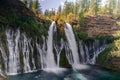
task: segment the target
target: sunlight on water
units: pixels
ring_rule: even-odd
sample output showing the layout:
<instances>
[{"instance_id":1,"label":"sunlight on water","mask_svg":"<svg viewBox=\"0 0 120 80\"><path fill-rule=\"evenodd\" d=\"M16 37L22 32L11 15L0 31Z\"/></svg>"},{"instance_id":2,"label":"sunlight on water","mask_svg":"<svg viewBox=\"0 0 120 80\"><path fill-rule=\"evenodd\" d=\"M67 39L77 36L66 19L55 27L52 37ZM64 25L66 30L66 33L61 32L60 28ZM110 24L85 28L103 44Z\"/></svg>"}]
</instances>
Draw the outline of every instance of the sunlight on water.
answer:
<instances>
[{"instance_id":1,"label":"sunlight on water","mask_svg":"<svg viewBox=\"0 0 120 80\"><path fill-rule=\"evenodd\" d=\"M79 69L73 69L57 68L52 68L54 69L46 68L46 69L31 73L23 74L21 74L13 76L9 76L9 80L120 80L120 73L116 73L102 68L95 66L86 65L89 66L85 68L87 69L81 69L83 70Z\"/></svg>"}]
</instances>

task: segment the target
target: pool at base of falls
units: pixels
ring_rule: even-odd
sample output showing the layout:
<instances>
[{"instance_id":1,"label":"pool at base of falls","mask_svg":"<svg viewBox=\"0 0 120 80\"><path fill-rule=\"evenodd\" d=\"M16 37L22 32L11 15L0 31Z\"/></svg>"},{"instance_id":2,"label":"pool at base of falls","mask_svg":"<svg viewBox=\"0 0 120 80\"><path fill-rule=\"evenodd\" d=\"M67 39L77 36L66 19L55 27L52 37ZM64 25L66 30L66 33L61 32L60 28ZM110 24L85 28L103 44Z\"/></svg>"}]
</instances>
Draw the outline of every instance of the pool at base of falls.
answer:
<instances>
[{"instance_id":1,"label":"pool at base of falls","mask_svg":"<svg viewBox=\"0 0 120 80\"><path fill-rule=\"evenodd\" d=\"M28 73L20 74L12 76L8 76L8 80L120 80L120 73L105 69L98 66L86 65L83 66L88 66L84 69L79 69L81 68L75 69L59 68L52 68L54 69L49 68L37 71L38 72Z\"/></svg>"}]
</instances>

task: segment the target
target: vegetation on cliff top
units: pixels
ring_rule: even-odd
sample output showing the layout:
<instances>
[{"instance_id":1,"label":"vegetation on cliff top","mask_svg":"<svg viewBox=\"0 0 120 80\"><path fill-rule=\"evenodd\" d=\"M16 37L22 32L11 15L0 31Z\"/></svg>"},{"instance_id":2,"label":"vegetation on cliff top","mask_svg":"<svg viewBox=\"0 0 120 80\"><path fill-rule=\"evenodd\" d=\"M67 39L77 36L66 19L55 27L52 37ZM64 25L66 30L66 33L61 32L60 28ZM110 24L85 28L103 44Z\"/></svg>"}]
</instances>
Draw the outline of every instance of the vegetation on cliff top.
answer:
<instances>
[{"instance_id":1,"label":"vegetation on cliff top","mask_svg":"<svg viewBox=\"0 0 120 80\"><path fill-rule=\"evenodd\" d=\"M118 3L119 5L116 6L115 5L117 4L117 0L109 0L109 3L104 6L102 6L100 5L101 1L99 0L76 0L75 5L74 3L65 1L63 9L62 10L60 5L56 14L56 11L52 9L51 11L47 10L43 13L41 12L38 2L38 0L34 0L37 2L32 2L32 0L31 0L29 8L26 7L27 0L23 0L25 4L18 0L1 0L0 3L0 22L1 24L6 26L8 25L12 28L18 28L18 27L29 36L36 36L47 35L47 33L50 23L50 21L56 21L60 27L59 26L60 31L59 33L60 35L58 39L59 39L64 36L64 22L69 22L73 27L76 37L77 40L82 39L84 40L88 38L88 35L85 29L87 28L85 27L90 27L86 24L85 23L85 17L89 15L108 14L112 15L112 18L118 18L119 20L120 13L120 9L119 7L120 5L120 0L118 0ZM108 45L107 44L107 49L100 54L97 59L97 62L102 65L110 68L114 68L114 62L115 61L111 60L117 57L120 58L120 46L119 48L120 42L120 38L119 40L120 34L118 33L116 33L115 37L117 36L118 38L112 43ZM97 38L106 38L103 36L97 36ZM0 37L3 37L5 37L4 36L1 31ZM84 30L82 31L80 31L80 30L82 26ZM115 66L115 68L119 68L120 65L117 65L118 67ZM61 60L62 63L65 60ZM1 38L3 39L5 38ZM65 63L67 63L66 61ZM83 4L80 4L81 3Z\"/></svg>"},{"instance_id":2,"label":"vegetation on cliff top","mask_svg":"<svg viewBox=\"0 0 120 80\"><path fill-rule=\"evenodd\" d=\"M0 3L0 23L6 26L9 25L9 27L14 28L12 29L19 28L29 36L33 36L37 35L35 36L47 35L48 26L50 25L50 21L44 20L39 18L29 9L20 1L18 0L11 0L13 1L5 0L1 0Z\"/></svg>"}]
</instances>

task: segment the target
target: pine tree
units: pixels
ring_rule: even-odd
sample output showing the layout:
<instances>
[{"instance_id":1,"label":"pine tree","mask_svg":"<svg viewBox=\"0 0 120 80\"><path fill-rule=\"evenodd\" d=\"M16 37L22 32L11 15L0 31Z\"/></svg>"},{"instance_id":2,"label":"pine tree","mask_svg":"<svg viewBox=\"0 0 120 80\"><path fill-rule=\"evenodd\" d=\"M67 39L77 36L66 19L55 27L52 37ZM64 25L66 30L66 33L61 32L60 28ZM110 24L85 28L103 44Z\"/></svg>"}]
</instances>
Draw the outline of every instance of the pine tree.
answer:
<instances>
[{"instance_id":1,"label":"pine tree","mask_svg":"<svg viewBox=\"0 0 120 80\"><path fill-rule=\"evenodd\" d=\"M62 9L60 5L58 8L58 9L57 13L58 12L61 14L62 13Z\"/></svg>"},{"instance_id":2,"label":"pine tree","mask_svg":"<svg viewBox=\"0 0 120 80\"><path fill-rule=\"evenodd\" d=\"M97 14L98 10L99 12L99 8L101 1L102 0L90 0L90 9L89 10L91 14Z\"/></svg>"},{"instance_id":3,"label":"pine tree","mask_svg":"<svg viewBox=\"0 0 120 80\"><path fill-rule=\"evenodd\" d=\"M23 0L23 2L27 7L27 0Z\"/></svg>"}]
</instances>

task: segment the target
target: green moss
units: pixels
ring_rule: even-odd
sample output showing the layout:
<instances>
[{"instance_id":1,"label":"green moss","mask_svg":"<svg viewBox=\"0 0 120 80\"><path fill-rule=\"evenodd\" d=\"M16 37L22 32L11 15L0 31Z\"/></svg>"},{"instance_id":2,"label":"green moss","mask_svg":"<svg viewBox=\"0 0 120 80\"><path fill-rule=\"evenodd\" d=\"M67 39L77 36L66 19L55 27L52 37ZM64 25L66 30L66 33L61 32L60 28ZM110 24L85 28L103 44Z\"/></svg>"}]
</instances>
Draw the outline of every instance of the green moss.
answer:
<instances>
[{"instance_id":1,"label":"green moss","mask_svg":"<svg viewBox=\"0 0 120 80\"><path fill-rule=\"evenodd\" d=\"M105 40L106 39L107 40L112 38L110 36L98 35L94 37L96 38L94 39L101 40Z\"/></svg>"},{"instance_id":2,"label":"green moss","mask_svg":"<svg viewBox=\"0 0 120 80\"><path fill-rule=\"evenodd\" d=\"M61 57L60 60L60 66L65 67L71 67L71 66L68 61L65 54L65 49L63 49L60 56Z\"/></svg>"},{"instance_id":3,"label":"green moss","mask_svg":"<svg viewBox=\"0 0 120 80\"><path fill-rule=\"evenodd\" d=\"M8 22L6 18L2 16L0 16L0 22L3 23L8 24Z\"/></svg>"},{"instance_id":4,"label":"green moss","mask_svg":"<svg viewBox=\"0 0 120 80\"><path fill-rule=\"evenodd\" d=\"M10 25L8 26L14 29L19 28L29 36L27 37L33 37L33 38L37 36L40 37L42 36L40 35L44 35L47 36L48 26L49 28L50 22L49 21L45 21L38 19L35 17L27 15L19 15L13 12L14 11L9 11L9 14L4 15L6 14L1 14L0 17L0 23L7 25Z\"/></svg>"},{"instance_id":5,"label":"green moss","mask_svg":"<svg viewBox=\"0 0 120 80\"><path fill-rule=\"evenodd\" d=\"M29 59L30 67L33 68L32 57L32 53L30 51L29 55Z\"/></svg>"},{"instance_id":6,"label":"green moss","mask_svg":"<svg viewBox=\"0 0 120 80\"><path fill-rule=\"evenodd\" d=\"M85 40L89 37L88 36L87 32L79 31L75 31L75 35L78 41L79 40Z\"/></svg>"},{"instance_id":7,"label":"green moss","mask_svg":"<svg viewBox=\"0 0 120 80\"><path fill-rule=\"evenodd\" d=\"M120 68L115 66L117 65L118 66L119 65L120 66L119 64L112 64L114 63L113 59L120 58L120 45L119 47L120 43L120 39L116 39L118 40L114 40L111 44L107 45L107 48L102 52L101 52L97 58L97 63L107 68L109 68L115 70L120 70Z\"/></svg>"},{"instance_id":8,"label":"green moss","mask_svg":"<svg viewBox=\"0 0 120 80\"><path fill-rule=\"evenodd\" d=\"M20 66L21 72L24 72L24 65L23 58L23 54L24 53L20 52Z\"/></svg>"},{"instance_id":9,"label":"green moss","mask_svg":"<svg viewBox=\"0 0 120 80\"><path fill-rule=\"evenodd\" d=\"M0 70L1 68L4 72L5 68L5 64L4 61L2 57L2 53L0 51Z\"/></svg>"}]
</instances>

